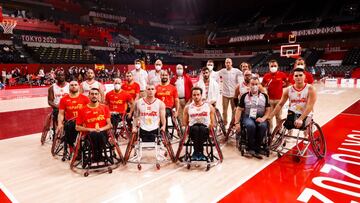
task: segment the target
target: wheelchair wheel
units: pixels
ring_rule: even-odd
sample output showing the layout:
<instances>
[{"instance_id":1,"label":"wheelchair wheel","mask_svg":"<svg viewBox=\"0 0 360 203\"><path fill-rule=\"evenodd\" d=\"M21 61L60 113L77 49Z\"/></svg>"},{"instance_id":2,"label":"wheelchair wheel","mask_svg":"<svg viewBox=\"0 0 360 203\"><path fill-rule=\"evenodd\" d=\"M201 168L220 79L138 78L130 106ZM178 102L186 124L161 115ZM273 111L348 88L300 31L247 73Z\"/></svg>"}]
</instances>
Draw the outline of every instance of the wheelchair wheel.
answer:
<instances>
[{"instance_id":1,"label":"wheelchair wheel","mask_svg":"<svg viewBox=\"0 0 360 203\"><path fill-rule=\"evenodd\" d=\"M318 159L324 158L324 157L326 153L326 141L321 128L317 123L314 122L311 124L309 137L311 144L313 150Z\"/></svg>"},{"instance_id":2,"label":"wheelchair wheel","mask_svg":"<svg viewBox=\"0 0 360 203\"><path fill-rule=\"evenodd\" d=\"M171 143L168 138L165 134L165 132L160 132L161 134L162 139L163 143L167 150L170 158L173 162L176 162L176 159L174 154L173 149L171 145Z\"/></svg>"},{"instance_id":3,"label":"wheelchair wheel","mask_svg":"<svg viewBox=\"0 0 360 203\"><path fill-rule=\"evenodd\" d=\"M270 145L270 149L275 151L283 142L284 138L284 134L285 136L288 132L288 131L283 125L283 124L285 121L285 119L283 119L278 126L277 125L273 132L270 139L271 143Z\"/></svg>"},{"instance_id":4,"label":"wheelchair wheel","mask_svg":"<svg viewBox=\"0 0 360 203\"><path fill-rule=\"evenodd\" d=\"M82 163L82 168L85 169L86 167L90 167L91 163L91 144L89 140L85 139L83 142L82 146L81 147Z\"/></svg>"},{"instance_id":5,"label":"wheelchair wheel","mask_svg":"<svg viewBox=\"0 0 360 203\"><path fill-rule=\"evenodd\" d=\"M215 147L218 153L220 164L223 160L223 154L221 149L213 130L211 130L209 135L209 139L210 143L212 143Z\"/></svg>"},{"instance_id":6,"label":"wheelchair wheel","mask_svg":"<svg viewBox=\"0 0 360 203\"><path fill-rule=\"evenodd\" d=\"M134 132L131 136L127 146L124 158L124 164L127 164L125 163L129 160L131 153L131 152L134 147L134 145L137 140L137 138L138 134L134 134Z\"/></svg>"},{"instance_id":7,"label":"wheelchair wheel","mask_svg":"<svg viewBox=\"0 0 360 203\"><path fill-rule=\"evenodd\" d=\"M46 117L44 125L42 132L41 139L41 145L44 145L45 142L48 137L49 137L51 140L52 136L50 136L52 132L51 124L52 122L52 113L49 113Z\"/></svg>"},{"instance_id":8,"label":"wheelchair wheel","mask_svg":"<svg viewBox=\"0 0 360 203\"><path fill-rule=\"evenodd\" d=\"M63 143L64 145L64 137L63 133L65 132L61 131L60 132L56 134L52 144L51 151L51 152L53 156L58 155L60 151L64 148Z\"/></svg>"},{"instance_id":9,"label":"wheelchair wheel","mask_svg":"<svg viewBox=\"0 0 360 203\"><path fill-rule=\"evenodd\" d=\"M215 116L217 123L220 128L221 132L223 135L224 136L226 137L227 133L223 119L219 110L216 107L215 112Z\"/></svg>"}]
</instances>

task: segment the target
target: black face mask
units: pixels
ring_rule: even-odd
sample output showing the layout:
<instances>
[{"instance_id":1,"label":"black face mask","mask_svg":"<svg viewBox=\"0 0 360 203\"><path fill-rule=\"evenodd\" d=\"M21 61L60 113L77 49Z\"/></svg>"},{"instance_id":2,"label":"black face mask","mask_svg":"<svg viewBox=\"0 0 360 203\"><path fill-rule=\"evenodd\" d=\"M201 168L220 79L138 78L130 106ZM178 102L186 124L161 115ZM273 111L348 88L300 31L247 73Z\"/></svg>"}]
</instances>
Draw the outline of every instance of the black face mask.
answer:
<instances>
[{"instance_id":1,"label":"black face mask","mask_svg":"<svg viewBox=\"0 0 360 203\"><path fill-rule=\"evenodd\" d=\"M169 80L166 78L162 78L161 81L163 83L165 83Z\"/></svg>"}]
</instances>

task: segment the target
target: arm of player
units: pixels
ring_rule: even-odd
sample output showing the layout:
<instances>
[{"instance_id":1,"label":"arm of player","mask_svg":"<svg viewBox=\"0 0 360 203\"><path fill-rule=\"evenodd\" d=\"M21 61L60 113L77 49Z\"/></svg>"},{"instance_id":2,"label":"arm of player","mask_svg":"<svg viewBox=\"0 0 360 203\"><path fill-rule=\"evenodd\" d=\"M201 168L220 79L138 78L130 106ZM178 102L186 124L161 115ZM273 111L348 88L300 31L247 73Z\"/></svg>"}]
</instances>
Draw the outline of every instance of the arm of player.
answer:
<instances>
[{"instance_id":1,"label":"arm of player","mask_svg":"<svg viewBox=\"0 0 360 203\"><path fill-rule=\"evenodd\" d=\"M174 117L178 117L179 107L180 109L180 103L179 98L175 98L175 108Z\"/></svg>"},{"instance_id":2,"label":"arm of player","mask_svg":"<svg viewBox=\"0 0 360 203\"><path fill-rule=\"evenodd\" d=\"M106 121L107 124L103 127L98 129L97 131L99 132L104 131L111 129L112 129L111 119L109 118L107 118Z\"/></svg>"},{"instance_id":3,"label":"arm of player","mask_svg":"<svg viewBox=\"0 0 360 203\"><path fill-rule=\"evenodd\" d=\"M55 97L54 96L53 86L52 86L48 88L48 102L49 106L51 106L53 108L58 108L58 104L57 106L54 102Z\"/></svg>"},{"instance_id":4,"label":"arm of player","mask_svg":"<svg viewBox=\"0 0 360 203\"><path fill-rule=\"evenodd\" d=\"M164 132L165 132L166 126L166 110L165 105L162 101L160 107L160 117L161 125L162 125L160 129L161 130Z\"/></svg>"},{"instance_id":5,"label":"arm of player","mask_svg":"<svg viewBox=\"0 0 360 203\"><path fill-rule=\"evenodd\" d=\"M235 128L237 132L240 132L241 124L240 126L240 121L242 113L242 112L244 109L238 106L237 108L236 106L235 119Z\"/></svg>"},{"instance_id":6,"label":"arm of player","mask_svg":"<svg viewBox=\"0 0 360 203\"><path fill-rule=\"evenodd\" d=\"M139 123L139 119L140 113L136 102L134 105L134 112L133 127L132 132L135 133L137 133Z\"/></svg>"},{"instance_id":7,"label":"arm of player","mask_svg":"<svg viewBox=\"0 0 360 203\"><path fill-rule=\"evenodd\" d=\"M58 117L58 123L56 131L57 134L63 127L64 117L64 110L59 110Z\"/></svg>"},{"instance_id":8,"label":"arm of player","mask_svg":"<svg viewBox=\"0 0 360 203\"><path fill-rule=\"evenodd\" d=\"M134 102L131 98L131 100L129 100L128 105L129 103L129 107L130 109L128 115L130 118L133 114L134 110Z\"/></svg>"},{"instance_id":9,"label":"arm of player","mask_svg":"<svg viewBox=\"0 0 360 203\"><path fill-rule=\"evenodd\" d=\"M186 105L184 109L183 121L184 121L185 126L188 126L189 124L189 118L188 109L188 105Z\"/></svg>"}]
</instances>

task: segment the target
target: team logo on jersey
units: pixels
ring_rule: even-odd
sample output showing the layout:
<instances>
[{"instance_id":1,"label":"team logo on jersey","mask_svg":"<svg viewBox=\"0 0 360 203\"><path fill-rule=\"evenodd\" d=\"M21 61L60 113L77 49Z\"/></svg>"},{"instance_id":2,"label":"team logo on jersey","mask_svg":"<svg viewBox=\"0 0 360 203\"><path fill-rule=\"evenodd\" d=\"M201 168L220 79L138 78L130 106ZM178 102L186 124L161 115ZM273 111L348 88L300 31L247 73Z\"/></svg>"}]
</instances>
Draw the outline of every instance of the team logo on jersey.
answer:
<instances>
[{"instance_id":1,"label":"team logo on jersey","mask_svg":"<svg viewBox=\"0 0 360 203\"><path fill-rule=\"evenodd\" d=\"M151 110L151 106L147 106L147 110Z\"/></svg>"}]
</instances>

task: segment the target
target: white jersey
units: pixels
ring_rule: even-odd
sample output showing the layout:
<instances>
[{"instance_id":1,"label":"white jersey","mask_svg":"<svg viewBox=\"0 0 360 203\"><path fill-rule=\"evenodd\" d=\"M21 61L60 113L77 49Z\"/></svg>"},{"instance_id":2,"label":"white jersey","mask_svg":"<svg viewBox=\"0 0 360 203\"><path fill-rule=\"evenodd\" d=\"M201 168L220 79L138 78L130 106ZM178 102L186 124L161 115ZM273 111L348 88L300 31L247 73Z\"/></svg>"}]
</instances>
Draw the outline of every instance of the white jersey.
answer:
<instances>
[{"instance_id":1,"label":"white jersey","mask_svg":"<svg viewBox=\"0 0 360 203\"><path fill-rule=\"evenodd\" d=\"M90 91L92 88L96 88L100 90L101 86L101 83L97 81L96 81L91 84L90 84L86 81L82 82L81 84L83 91L83 95L88 96Z\"/></svg>"},{"instance_id":2,"label":"white jersey","mask_svg":"<svg viewBox=\"0 0 360 203\"><path fill-rule=\"evenodd\" d=\"M54 96L54 100L53 102L57 105L59 105L60 101L60 100L64 95L69 94L69 83L66 82L64 86L65 87L61 87L59 86L55 83L52 85L53 89Z\"/></svg>"},{"instance_id":3,"label":"white jersey","mask_svg":"<svg viewBox=\"0 0 360 203\"><path fill-rule=\"evenodd\" d=\"M160 84L161 83L160 72L157 73L156 70L151 70L148 74L148 82L154 84L155 86Z\"/></svg>"},{"instance_id":4,"label":"white jersey","mask_svg":"<svg viewBox=\"0 0 360 203\"><path fill-rule=\"evenodd\" d=\"M245 84L245 82L241 82L243 83L240 83L239 88L239 93L240 91L239 98L240 99L242 95L248 92L249 92L250 88L250 87Z\"/></svg>"},{"instance_id":5,"label":"white jersey","mask_svg":"<svg viewBox=\"0 0 360 203\"><path fill-rule=\"evenodd\" d=\"M208 103L203 103L202 105L198 106L197 107L193 101L190 105L189 103L188 111L189 117L189 126L192 126L196 124L202 124L206 126L209 126L210 122L210 110L211 112L210 104Z\"/></svg>"},{"instance_id":6,"label":"white jersey","mask_svg":"<svg viewBox=\"0 0 360 203\"><path fill-rule=\"evenodd\" d=\"M305 110L308 99L309 91L309 85L307 84L305 84L304 88L300 90L295 89L295 87L290 85L288 93L289 101L289 109L297 114L302 114L304 111Z\"/></svg>"},{"instance_id":7,"label":"white jersey","mask_svg":"<svg viewBox=\"0 0 360 203\"><path fill-rule=\"evenodd\" d=\"M147 103L144 98L138 100L136 104L139 111L140 117L140 128L146 131L152 131L159 128L160 122L160 111L161 103L162 101L156 98L155 99L152 103Z\"/></svg>"}]
</instances>

